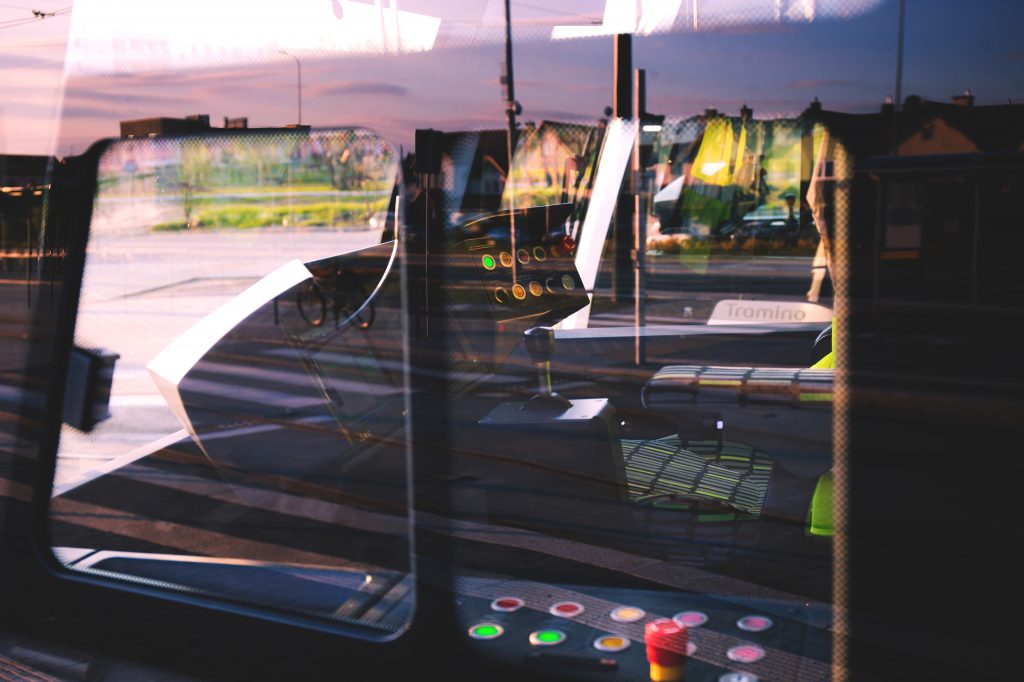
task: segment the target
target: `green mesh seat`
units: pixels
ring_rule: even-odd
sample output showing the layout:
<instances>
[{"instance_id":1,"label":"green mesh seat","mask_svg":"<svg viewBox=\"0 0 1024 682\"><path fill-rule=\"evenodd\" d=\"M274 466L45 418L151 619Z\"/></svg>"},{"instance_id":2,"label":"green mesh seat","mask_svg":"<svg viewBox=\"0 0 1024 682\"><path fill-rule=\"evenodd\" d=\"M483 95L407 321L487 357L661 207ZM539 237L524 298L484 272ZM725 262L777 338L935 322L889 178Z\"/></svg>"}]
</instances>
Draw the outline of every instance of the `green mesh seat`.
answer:
<instances>
[{"instance_id":1,"label":"green mesh seat","mask_svg":"<svg viewBox=\"0 0 1024 682\"><path fill-rule=\"evenodd\" d=\"M698 499L726 506L755 516L761 514L772 469L772 462L749 447L740 443L709 441L690 441L685 448L677 435L655 439L643 440L623 439L622 445L630 498L638 502L658 498Z\"/></svg>"}]
</instances>

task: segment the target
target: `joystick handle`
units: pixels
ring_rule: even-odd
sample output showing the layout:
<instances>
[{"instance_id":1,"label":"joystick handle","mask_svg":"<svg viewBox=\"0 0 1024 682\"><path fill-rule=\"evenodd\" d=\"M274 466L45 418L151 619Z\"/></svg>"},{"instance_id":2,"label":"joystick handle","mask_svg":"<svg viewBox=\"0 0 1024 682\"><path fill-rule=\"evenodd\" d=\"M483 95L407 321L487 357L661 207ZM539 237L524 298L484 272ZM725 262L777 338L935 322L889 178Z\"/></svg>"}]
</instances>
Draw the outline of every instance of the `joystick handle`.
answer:
<instances>
[{"instance_id":1,"label":"joystick handle","mask_svg":"<svg viewBox=\"0 0 1024 682\"><path fill-rule=\"evenodd\" d=\"M524 344L529 355L537 368L539 395L550 395L552 392L550 374L550 361L554 351L554 333L552 328L541 326L528 329L524 332Z\"/></svg>"},{"instance_id":2,"label":"joystick handle","mask_svg":"<svg viewBox=\"0 0 1024 682\"><path fill-rule=\"evenodd\" d=\"M534 396L524 405L524 409L566 409L572 404L568 400L556 393L552 389L550 370L550 362L554 352L555 337L552 327L539 326L528 329L524 332L524 344L529 355L537 368L538 382L538 393Z\"/></svg>"},{"instance_id":3,"label":"joystick handle","mask_svg":"<svg viewBox=\"0 0 1024 682\"><path fill-rule=\"evenodd\" d=\"M540 326L527 329L524 333L524 341L527 351L535 364L545 363L549 363L553 355L555 339L552 327Z\"/></svg>"}]
</instances>

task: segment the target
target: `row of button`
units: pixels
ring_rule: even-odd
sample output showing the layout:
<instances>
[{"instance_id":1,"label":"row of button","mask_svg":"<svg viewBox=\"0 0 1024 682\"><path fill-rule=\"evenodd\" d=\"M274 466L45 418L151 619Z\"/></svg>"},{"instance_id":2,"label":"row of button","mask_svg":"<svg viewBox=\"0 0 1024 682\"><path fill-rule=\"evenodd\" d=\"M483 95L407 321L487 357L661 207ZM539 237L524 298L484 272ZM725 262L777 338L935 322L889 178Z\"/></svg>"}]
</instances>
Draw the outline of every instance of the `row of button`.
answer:
<instances>
[{"instance_id":1,"label":"row of button","mask_svg":"<svg viewBox=\"0 0 1024 682\"><path fill-rule=\"evenodd\" d=\"M532 646L541 647L547 647L556 646L565 642L569 635L560 629L552 628L533 631L529 636L529 641ZM593 646L596 650L607 653L615 653L623 651L630 647L632 643L630 639L619 635L606 634L600 636L593 642ZM485 640L495 639L503 635L505 631L504 627L498 623L485 622L472 626L469 630L470 637L474 639ZM687 655L693 655L697 649L695 645L687 642Z\"/></svg>"},{"instance_id":2,"label":"row of button","mask_svg":"<svg viewBox=\"0 0 1024 682\"><path fill-rule=\"evenodd\" d=\"M621 606L612 610L609 615L612 620L619 623L635 623L646 617L646 612L641 608L629 606ZM737 627L748 632L763 632L772 627L773 622L769 617L758 615L748 615L737 620ZM549 606L549 614L559 617L573 618L583 613L585 607L578 602L562 601ZM705 624L709 617L701 611L685 611L676 614L671 618L677 623L688 628L696 628ZM525 603L521 598L508 596L496 599L491 602L491 609L500 612L513 612L525 607Z\"/></svg>"},{"instance_id":3,"label":"row of button","mask_svg":"<svg viewBox=\"0 0 1024 682\"><path fill-rule=\"evenodd\" d=\"M564 235L558 243L551 245L546 249L542 246L533 246L532 251L532 258L542 263L548 256L549 252L552 257L571 256L576 246L575 240L570 235ZM481 258L481 264L488 271L494 270L498 265L508 268L513 265L513 257L511 252L503 251L498 254L497 261L492 254L484 254ZM521 264L525 265L529 263L531 258L531 250L524 248L516 251L516 258Z\"/></svg>"},{"instance_id":4,"label":"row of button","mask_svg":"<svg viewBox=\"0 0 1024 682\"><path fill-rule=\"evenodd\" d=\"M550 647L560 645L568 639L567 633L558 629L551 628L532 631L529 636L529 641L532 646L539 647ZM631 644L630 639L616 635L603 635L594 640L593 647L599 651L610 653L620 652L628 648ZM503 635L505 631L502 625L494 623L485 622L473 626L468 630L471 638L482 640L488 640L495 639Z\"/></svg>"},{"instance_id":5,"label":"row of button","mask_svg":"<svg viewBox=\"0 0 1024 682\"><path fill-rule=\"evenodd\" d=\"M512 286L511 295L517 300L524 300L527 295L527 290L533 297L539 297L544 294L545 289L550 293L555 293L557 290L557 285L554 277L548 277L543 287L537 280L528 282L527 288L518 283ZM509 290L503 287L498 287L494 289L494 298L499 303L507 303L509 300ZM574 290L576 283L571 275L566 274L561 277L561 285L564 290Z\"/></svg>"},{"instance_id":6,"label":"row of button","mask_svg":"<svg viewBox=\"0 0 1024 682\"><path fill-rule=\"evenodd\" d=\"M487 270L493 270L498 266L498 262L502 266L507 268L512 266L513 262L512 254L505 251L499 252L497 262L492 254L484 254L481 259L482 266ZM516 253L516 257L520 264L527 265L531 259L531 252L526 249L519 249ZM537 246L532 249L533 258L539 262L545 261L548 255L545 249L541 246ZM551 255L556 256L559 254L554 246L551 249Z\"/></svg>"},{"instance_id":7,"label":"row of button","mask_svg":"<svg viewBox=\"0 0 1024 682\"><path fill-rule=\"evenodd\" d=\"M740 644L727 650L726 655L731 661L747 664L758 662L764 658L766 653L762 647L752 644ZM550 647L559 645L568 640L568 634L561 630L553 628L532 631L528 638L531 645L537 647ZM592 644L596 650L607 653L614 653L623 651L630 647L632 642L628 638L618 635L607 634L599 636ZM479 640L492 640L502 636L506 629L498 623L483 622L469 628L468 634L471 638ZM693 656L698 648L691 641L686 643L687 656Z\"/></svg>"}]
</instances>

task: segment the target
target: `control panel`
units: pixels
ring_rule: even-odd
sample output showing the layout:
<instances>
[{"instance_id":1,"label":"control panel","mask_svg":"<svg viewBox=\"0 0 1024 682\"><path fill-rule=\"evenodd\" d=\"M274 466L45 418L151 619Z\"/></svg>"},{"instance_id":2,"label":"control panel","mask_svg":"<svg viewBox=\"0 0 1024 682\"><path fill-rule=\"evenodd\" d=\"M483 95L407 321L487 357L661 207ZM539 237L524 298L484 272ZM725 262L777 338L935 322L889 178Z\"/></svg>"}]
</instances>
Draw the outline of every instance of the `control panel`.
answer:
<instances>
[{"instance_id":1,"label":"control panel","mask_svg":"<svg viewBox=\"0 0 1024 682\"><path fill-rule=\"evenodd\" d=\"M532 666L542 666L583 679L624 680L675 680L721 682L749 682L773 680L826 680L831 678L831 610L825 605L808 604L806 600L758 599L664 591L543 585L526 581L489 581L468 579L461 584L467 593L460 602L466 635L486 654Z\"/></svg>"},{"instance_id":2,"label":"control panel","mask_svg":"<svg viewBox=\"0 0 1024 682\"><path fill-rule=\"evenodd\" d=\"M493 367L501 363L520 341L523 331L531 326L555 324L588 304L589 299L574 261L575 242L561 229L572 210L572 203L530 207L488 215L464 225L464 233L478 235L455 243L446 255L448 298L453 324L462 333L458 346L469 345L479 360Z\"/></svg>"},{"instance_id":3,"label":"control panel","mask_svg":"<svg viewBox=\"0 0 1024 682\"><path fill-rule=\"evenodd\" d=\"M487 238L471 240L463 245L472 259L492 314L497 319L509 319L538 314L559 314L563 317L586 304L587 300L583 285L572 258L575 245L570 236L557 234L545 238L541 243L517 244L514 253L510 241Z\"/></svg>"},{"instance_id":4,"label":"control panel","mask_svg":"<svg viewBox=\"0 0 1024 682\"><path fill-rule=\"evenodd\" d=\"M467 233L485 235L460 241L453 249L454 262L463 277L456 277L456 282L470 280L480 283L482 298L491 316L498 321L529 316L541 316L537 323L551 324L586 305L588 299L574 261L575 242L561 228L573 209L571 203L530 207L488 215L465 225Z\"/></svg>"}]
</instances>

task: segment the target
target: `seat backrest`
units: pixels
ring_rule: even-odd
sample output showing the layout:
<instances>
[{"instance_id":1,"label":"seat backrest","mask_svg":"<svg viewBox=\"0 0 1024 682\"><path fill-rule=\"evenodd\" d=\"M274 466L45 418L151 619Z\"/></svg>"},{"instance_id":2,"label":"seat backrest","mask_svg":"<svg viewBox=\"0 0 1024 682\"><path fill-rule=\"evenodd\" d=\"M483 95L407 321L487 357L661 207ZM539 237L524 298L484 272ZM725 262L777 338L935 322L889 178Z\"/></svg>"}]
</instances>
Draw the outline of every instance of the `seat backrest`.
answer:
<instances>
[{"instance_id":1,"label":"seat backrest","mask_svg":"<svg viewBox=\"0 0 1024 682\"><path fill-rule=\"evenodd\" d=\"M696 405L760 403L787 404L796 407L832 406L833 371L829 369L729 367L723 366L672 365L661 368L647 383L642 390L642 401L645 408L656 411L673 412L679 409L689 409Z\"/></svg>"}]
</instances>

